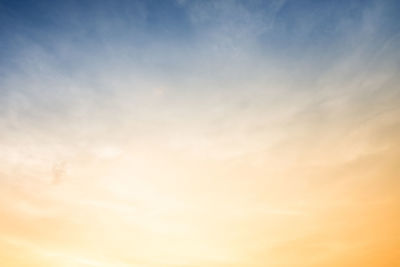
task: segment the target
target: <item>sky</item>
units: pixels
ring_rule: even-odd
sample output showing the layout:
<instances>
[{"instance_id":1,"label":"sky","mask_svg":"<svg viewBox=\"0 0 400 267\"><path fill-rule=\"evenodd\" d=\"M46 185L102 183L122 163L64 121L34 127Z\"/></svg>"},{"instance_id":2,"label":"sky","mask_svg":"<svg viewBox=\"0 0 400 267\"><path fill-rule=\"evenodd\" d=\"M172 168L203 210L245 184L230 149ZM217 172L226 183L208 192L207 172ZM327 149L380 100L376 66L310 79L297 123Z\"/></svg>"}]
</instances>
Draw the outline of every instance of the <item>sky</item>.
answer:
<instances>
[{"instance_id":1,"label":"sky","mask_svg":"<svg viewBox=\"0 0 400 267\"><path fill-rule=\"evenodd\" d=\"M394 0L380 1L234 0L52 1L32 0L10 1L0 0L0 265L7 267L137 267L235 267L400 266L400 3Z\"/></svg>"}]
</instances>

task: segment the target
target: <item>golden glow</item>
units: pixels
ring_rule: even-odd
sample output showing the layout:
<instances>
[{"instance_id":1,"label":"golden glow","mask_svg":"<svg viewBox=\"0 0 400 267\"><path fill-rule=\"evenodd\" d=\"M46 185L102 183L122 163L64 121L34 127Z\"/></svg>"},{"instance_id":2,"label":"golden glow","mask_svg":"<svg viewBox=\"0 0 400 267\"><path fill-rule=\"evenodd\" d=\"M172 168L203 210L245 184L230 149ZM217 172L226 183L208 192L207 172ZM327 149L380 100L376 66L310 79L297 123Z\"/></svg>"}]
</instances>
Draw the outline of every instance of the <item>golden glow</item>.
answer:
<instances>
[{"instance_id":1,"label":"golden glow","mask_svg":"<svg viewBox=\"0 0 400 267\"><path fill-rule=\"evenodd\" d=\"M151 135L111 142L107 137L99 137L80 147L67 141L56 149L56 144L41 142L25 143L18 153L3 144L1 170L3 178L1 189L1 256L4 266L279 266L385 266L395 266L399 258L399 213L398 146L398 137L383 130L396 124L396 116L377 116L362 127L344 129L336 125L323 124L325 128L310 125L307 135L291 130L271 127L258 131L244 130L221 129L214 135L216 125L197 131L191 131L189 122Z\"/></svg>"}]
</instances>

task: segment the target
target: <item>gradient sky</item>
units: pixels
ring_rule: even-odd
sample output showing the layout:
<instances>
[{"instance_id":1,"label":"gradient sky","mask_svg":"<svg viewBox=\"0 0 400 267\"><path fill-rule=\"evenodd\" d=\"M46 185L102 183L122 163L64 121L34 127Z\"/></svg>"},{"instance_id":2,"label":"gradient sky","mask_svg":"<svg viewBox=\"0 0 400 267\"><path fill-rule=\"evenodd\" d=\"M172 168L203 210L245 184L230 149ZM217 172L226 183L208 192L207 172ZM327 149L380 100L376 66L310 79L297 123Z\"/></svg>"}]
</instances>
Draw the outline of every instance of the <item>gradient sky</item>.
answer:
<instances>
[{"instance_id":1,"label":"gradient sky","mask_svg":"<svg viewBox=\"0 0 400 267\"><path fill-rule=\"evenodd\" d=\"M400 267L400 1L384 1L223 0L103 1L0 1L0 266L9 267L127 267L261 267L292 266L303 267L336 266Z\"/></svg>"}]
</instances>

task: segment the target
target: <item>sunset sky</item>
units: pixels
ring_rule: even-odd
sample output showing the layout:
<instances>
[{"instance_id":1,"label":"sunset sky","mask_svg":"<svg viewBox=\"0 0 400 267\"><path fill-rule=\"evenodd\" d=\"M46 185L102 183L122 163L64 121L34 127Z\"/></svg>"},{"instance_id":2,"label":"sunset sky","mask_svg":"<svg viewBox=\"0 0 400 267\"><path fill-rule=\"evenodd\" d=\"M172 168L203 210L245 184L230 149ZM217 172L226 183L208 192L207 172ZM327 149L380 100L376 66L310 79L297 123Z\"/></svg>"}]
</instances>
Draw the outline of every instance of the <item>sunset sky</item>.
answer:
<instances>
[{"instance_id":1,"label":"sunset sky","mask_svg":"<svg viewBox=\"0 0 400 267\"><path fill-rule=\"evenodd\" d=\"M0 0L0 267L9 267L351 267L400 267L400 1L304 0L164 0L120 1L84 0L80 1Z\"/></svg>"}]
</instances>

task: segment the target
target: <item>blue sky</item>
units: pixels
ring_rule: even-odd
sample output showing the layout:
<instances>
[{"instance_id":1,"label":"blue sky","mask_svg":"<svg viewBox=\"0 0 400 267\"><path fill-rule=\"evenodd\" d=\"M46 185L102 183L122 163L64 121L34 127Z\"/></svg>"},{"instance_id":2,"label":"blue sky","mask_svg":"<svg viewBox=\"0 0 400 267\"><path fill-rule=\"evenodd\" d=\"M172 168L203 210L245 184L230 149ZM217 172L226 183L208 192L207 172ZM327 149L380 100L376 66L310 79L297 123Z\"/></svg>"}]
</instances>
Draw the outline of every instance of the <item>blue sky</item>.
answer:
<instances>
[{"instance_id":1,"label":"blue sky","mask_svg":"<svg viewBox=\"0 0 400 267\"><path fill-rule=\"evenodd\" d=\"M361 32L368 22L374 28L370 34L380 39L386 38L398 30L397 16L400 5L394 1L231 1L35 1L2 1L1 6L2 21L1 30L2 44L8 49L18 50L25 42L41 45L44 49L52 51L56 39L76 43L77 47L84 48L86 44L101 46L107 43L121 43L134 46L145 46L154 42L174 42L184 44L195 42L204 34L214 30L229 30L228 27L235 27L253 35L252 37L265 50L277 50L281 53L298 53L304 49L308 54L310 49L316 49L320 47L333 48L337 45L345 45L348 37ZM235 38L233 33L230 38ZM319 50L315 52L324 53Z\"/></svg>"}]
</instances>

